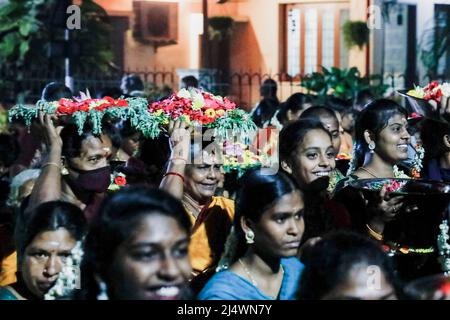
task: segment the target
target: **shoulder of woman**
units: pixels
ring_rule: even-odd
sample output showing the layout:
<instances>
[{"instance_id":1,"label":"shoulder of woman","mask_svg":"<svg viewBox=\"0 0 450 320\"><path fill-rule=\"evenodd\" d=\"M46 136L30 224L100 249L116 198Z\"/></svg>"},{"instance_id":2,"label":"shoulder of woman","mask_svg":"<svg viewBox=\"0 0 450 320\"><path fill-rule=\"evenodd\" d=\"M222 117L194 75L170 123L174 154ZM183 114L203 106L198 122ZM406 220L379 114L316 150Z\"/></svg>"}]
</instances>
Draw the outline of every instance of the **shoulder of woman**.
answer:
<instances>
[{"instance_id":1,"label":"shoulder of woman","mask_svg":"<svg viewBox=\"0 0 450 320\"><path fill-rule=\"evenodd\" d=\"M0 300L20 300L20 298L16 295L17 293L11 287L7 286L5 287L0 287Z\"/></svg>"},{"instance_id":2,"label":"shoulder of woman","mask_svg":"<svg viewBox=\"0 0 450 320\"><path fill-rule=\"evenodd\" d=\"M200 300L237 300L241 299L244 291L244 281L240 281L240 277L230 271L225 271L217 272L206 284L199 294L197 298Z\"/></svg>"},{"instance_id":3,"label":"shoulder of woman","mask_svg":"<svg viewBox=\"0 0 450 320\"><path fill-rule=\"evenodd\" d=\"M294 256L294 257L285 258L281 259L281 264L285 270L294 271L300 271L304 268L304 264L298 258Z\"/></svg>"}]
</instances>

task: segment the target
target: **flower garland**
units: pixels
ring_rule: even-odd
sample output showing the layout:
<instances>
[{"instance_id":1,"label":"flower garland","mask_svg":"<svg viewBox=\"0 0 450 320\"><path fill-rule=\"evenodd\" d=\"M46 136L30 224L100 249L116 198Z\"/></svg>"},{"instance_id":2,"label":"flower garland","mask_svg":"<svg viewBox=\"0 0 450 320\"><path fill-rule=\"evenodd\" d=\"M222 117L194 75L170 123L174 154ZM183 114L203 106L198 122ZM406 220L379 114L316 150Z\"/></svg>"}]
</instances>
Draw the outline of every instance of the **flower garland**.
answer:
<instances>
[{"instance_id":1,"label":"flower garland","mask_svg":"<svg viewBox=\"0 0 450 320\"><path fill-rule=\"evenodd\" d=\"M450 97L450 83L446 83L440 84L437 82L430 82L427 86L423 87L418 86L414 86L414 89L407 91L407 95L417 98L423 99L428 101L429 100L433 100L440 103L441 97Z\"/></svg>"},{"instance_id":2,"label":"flower garland","mask_svg":"<svg viewBox=\"0 0 450 320\"><path fill-rule=\"evenodd\" d=\"M127 184L126 176L124 173L120 172L113 172L111 175L111 182L109 188L108 186L108 191L110 191L114 192L119 190Z\"/></svg>"},{"instance_id":3,"label":"flower garland","mask_svg":"<svg viewBox=\"0 0 450 320\"><path fill-rule=\"evenodd\" d=\"M388 243L382 245L383 250L391 255L395 254L397 252L404 254L430 254L436 251L434 247L422 248L413 248L406 246L393 242L386 242Z\"/></svg>"},{"instance_id":4,"label":"flower garland","mask_svg":"<svg viewBox=\"0 0 450 320\"><path fill-rule=\"evenodd\" d=\"M65 298L69 296L74 289L80 289L80 279L81 275L80 271L80 267L84 252L82 248L83 244L83 241L78 241L75 246L71 251L71 254L67 258L63 266L53 287L45 294L44 299L47 300L55 300L59 298Z\"/></svg>"},{"instance_id":5,"label":"flower garland","mask_svg":"<svg viewBox=\"0 0 450 320\"><path fill-rule=\"evenodd\" d=\"M146 110L148 106L147 100L143 98L130 98L124 99L120 98L116 100L110 97L106 96L100 99L94 99L84 96L86 99L71 99L63 98L57 101L51 101L39 100L35 106L28 106L20 104L13 107L9 112L9 120L16 118L23 118L27 126L30 126L33 119L37 118L40 112L60 116L71 116L78 128L78 132L81 136L85 124L88 118L92 127L93 134L97 135L102 132L102 119L106 114L113 118L119 118L123 120L129 119L133 127L140 129L141 122L145 120L141 116Z\"/></svg>"},{"instance_id":6,"label":"flower garland","mask_svg":"<svg viewBox=\"0 0 450 320\"><path fill-rule=\"evenodd\" d=\"M440 231L440 233L437 238L437 244L439 255L440 256L438 259L441 265L442 270L447 274L450 270L450 245L448 242L449 238L450 240L448 223L446 219L445 218L440 225L439 227Z\"/></svg>"},{"instance_id":7,"label":"flower garland","mask_svg":"<svg viewBox=\"0 0 450 320\"><path fill-rule=\"evenodd\" d=\"M148 110L149 114L153 116L155 122L147 135L156 137L165 126L172 120L182 119L189 124L215 129L214 135L222 140L226 140L237 134L241 137L241 142L245 143L249 141L249 135L258 129L251 119L248 113L243 110L237 108L236 104L225 98L194 88L188 89L182 89L168 98L151 104Z\"/></svg>"},{"instance_id":8,"label":"flower garland","mask_svg":"<svg viewBox=\"0 0 450 320\"><path fill-rule=\"evenodd\" d=\"M385 187L387 192L400 192L402 187L406 185L407 181L400 181L400 182L394 179L386 179L382 181L376 181L370 182L367 184L367 188L371 190L380 190Z\"/></svg>"},{"instance_id":9,"label":"flower garland","mask_svg":"<svg viewBox=\"0 0 450 320\"><path fill-rule=\"evenodd\" d=\"M420 173L422 171L423 165L423 160L425 152L425 149L419 144L418 143L415 147L415 151L416 151L414 158L413 165L411 172L412 177L415 179L420 179L421 176Z\"/></svg>"}]
</instances>

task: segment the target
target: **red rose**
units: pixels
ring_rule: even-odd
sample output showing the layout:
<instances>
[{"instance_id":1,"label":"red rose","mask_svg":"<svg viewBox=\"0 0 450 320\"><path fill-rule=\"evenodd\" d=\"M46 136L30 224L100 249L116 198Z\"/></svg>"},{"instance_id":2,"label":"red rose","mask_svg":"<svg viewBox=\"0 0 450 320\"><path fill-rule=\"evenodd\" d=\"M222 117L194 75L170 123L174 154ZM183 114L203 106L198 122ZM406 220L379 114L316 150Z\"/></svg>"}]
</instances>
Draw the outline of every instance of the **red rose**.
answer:
<instances>
[{"instance_id":1,"label":"red rose","mask_svg":"<svg viewBox=\"0 0 450 320\"><path fill-rule=\"evenodd\" d=\"M123 186L126 185L127 182L125 177L121 176L117 176L114 180L114 183L119 186Z\"/></svg>"},{"instance_id":2,"label":"red rose","mask_svg":"<svg viewBox=\"0 0 450 320\"><path fill-rule=\"evenodd\" d=\"M121 107L127 107L128 105L128 101L123 99L118 99L116 103L116 106Z\"/></svg>"}]
</instances>

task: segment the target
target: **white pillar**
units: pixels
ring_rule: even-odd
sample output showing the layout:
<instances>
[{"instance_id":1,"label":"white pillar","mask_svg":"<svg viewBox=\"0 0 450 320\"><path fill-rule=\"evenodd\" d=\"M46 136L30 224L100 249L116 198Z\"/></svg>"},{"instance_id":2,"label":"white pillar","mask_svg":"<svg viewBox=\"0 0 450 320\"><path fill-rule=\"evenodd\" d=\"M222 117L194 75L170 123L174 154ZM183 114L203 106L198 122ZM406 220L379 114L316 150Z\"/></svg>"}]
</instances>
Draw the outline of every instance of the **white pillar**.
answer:
<instances>
[{"instance_id":1,"label":"white pillar","mask_svg":"<svg viewBox=\"0 0 450 320\"><path fill-rule=\"evenodd\" d=\"M200 49L200 35L203 34L203 14L199 13L190 14L189 21L189 48L190 52L189 57L189 68L194 69L199 69Z\"/></svg>"},{"instance_id":2,"label":"white pillar","mask_svg":"<svg viewBox=\"0 0 450 320\"><path fill-rule=\"evenodd\" d=\"M435 1L426 0L428 1L417 1L417 30L416 28L417 36L417 43L420 44L423 35L426 30L433 27L434 19L434 11ZM417 60L418 64L418 72L420 83L423 84L425 83L424 77L426 73L426 71L420 59L420 48L419 48Z\"/></svg>"}]
</instances>

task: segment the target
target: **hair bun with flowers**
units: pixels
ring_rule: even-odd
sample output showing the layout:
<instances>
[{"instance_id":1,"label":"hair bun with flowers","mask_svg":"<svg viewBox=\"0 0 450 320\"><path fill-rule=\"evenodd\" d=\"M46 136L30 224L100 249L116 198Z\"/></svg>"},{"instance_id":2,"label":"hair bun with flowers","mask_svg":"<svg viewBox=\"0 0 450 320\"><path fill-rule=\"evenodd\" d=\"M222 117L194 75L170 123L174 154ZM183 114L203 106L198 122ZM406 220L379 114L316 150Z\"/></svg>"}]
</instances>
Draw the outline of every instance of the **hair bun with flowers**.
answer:
<instances>
[{"instance_id":1,"label":"hair bun with flowers","mask_svg":"<svg viewBox=\"0 0 450 320\"><path fill-rule=\"evenodd\" d=\"M176 120L181 119L190 124L204 127L214 129L214 135L220 140L230 139L233 135L239 135L242 142L247 142L251 134L258 129L251 119L248 113L243 110L237 108L235 103L231 102L228 98L214 95L199 89L193 88L182 89L164 100L152 103L149 108L148 113L153 118L147 120L153 124L146 128L142 127L144 135L152 137L157 137L160 133L168 124L170 120Z\"/></svg>"},{"instance_id":2,"label":"hair bun with flowers","mask_svg":"<svg viewBox=\"0 0 450 320\"><path fill-rule=\"evenodd\" d=\"M40 112L60 116L72 116L78 128L78 132L81 136L86 121L90 121L94 135L100 134L102 130L102 118L107 115L113 118L119 118L125 120L129 119L132 126L138 128L141 121L141 116L146 110L148 106L148 101L144 98L136 98L116 99L106 96L100 99L96 98L90 98L89 95L82 94L80 98L72 98L74 99L63 98L57 101L51 101L39 100L35 106L30 106L19 104L13 107L9 112L9 119L20 118L24 119L26 125L30 126L33 119L37 118Z\"/></svg>"}]
</instances>

